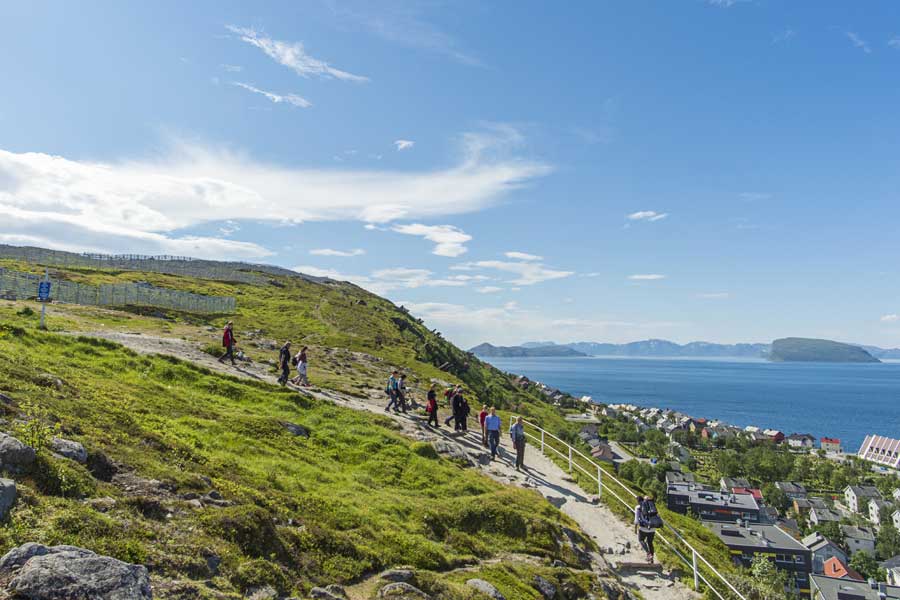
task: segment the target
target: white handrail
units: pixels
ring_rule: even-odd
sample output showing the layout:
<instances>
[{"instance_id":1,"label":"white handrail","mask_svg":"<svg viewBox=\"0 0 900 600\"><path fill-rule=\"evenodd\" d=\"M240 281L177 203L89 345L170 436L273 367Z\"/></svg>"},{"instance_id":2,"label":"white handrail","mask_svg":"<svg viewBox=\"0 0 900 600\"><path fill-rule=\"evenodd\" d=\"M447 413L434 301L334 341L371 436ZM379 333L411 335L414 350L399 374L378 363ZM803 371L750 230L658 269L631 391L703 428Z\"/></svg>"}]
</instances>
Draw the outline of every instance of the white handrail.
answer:
<instances>
[{"instance_id":1,"label":"white handrail","mask_svg":"<svg viewBox=\"0 0 900 600\"><path fill-rule=\"evenodd\" d=\"M608 472L604 473L600 465L590 458L560 438L532 423L523 419L524 424L540 431L540 438L525 431L525 436L541 443L542 454L548 448L564 459L568 459L570 473L573 466L580 470L591 479L596 480L602 497L603 489L603 478L611 479L635 499L638 497L630 488ZM668 540L659 532L659 539L675 553L693 571L694 588L699 589L700 580L721 600L725 600L724 596L717 590L703 574L698 567L698 561L704 565L741 600L748 600L741 592L716 569L712 566L706 558L688 542L680 532L666 523L665 528L673 534L692 553L690 561ZM597 476L592 474L572 459L573 452L581 457L597 468ZM549 436L567 448L568 455L545 443L545 436ZM632 509L631 505L608 487L604 490L615 498L627 509ZM511 423L515 421L516 417L510 416Z\"/></svg>"}]
</instances>

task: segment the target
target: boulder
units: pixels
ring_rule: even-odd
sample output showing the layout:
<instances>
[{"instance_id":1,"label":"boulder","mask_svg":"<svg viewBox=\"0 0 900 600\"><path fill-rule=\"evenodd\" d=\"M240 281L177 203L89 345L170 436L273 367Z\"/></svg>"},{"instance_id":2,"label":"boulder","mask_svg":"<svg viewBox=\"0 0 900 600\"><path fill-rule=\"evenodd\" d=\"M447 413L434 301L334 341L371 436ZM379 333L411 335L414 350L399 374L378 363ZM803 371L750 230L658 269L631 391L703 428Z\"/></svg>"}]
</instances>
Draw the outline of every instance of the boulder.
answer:
<instances>
[{"instance_id":1,"label":"boulder","mask_svg":"<svg viewBox=\"0 0 900 600\"><path fill-rule=\"evenodd\" d=\"M34 449L15 438L5 433L0 433L0 467L9 471L19 473L28 469L34 462L36 458L36 454Z\"/></svg>"},{"instance_id":2,"label":"boulder","mask_svg":"<svg viewBox=\"0 0 900 600\"><path fill-rule=\"evenodd\" d=\"M437 440L431 443L435 450L439 454L443 454L449 458L465 462L471 465L471 460L466 452L457 444L441 440Z\"/></svg>"},{"instance_id":3,"label":"boulder","mask_svg":"<svg viewBox=\"0 0 900 600\"><path fill-rule=\"evenodd\" d=\"M396 569L391 569L381 573L380 578L390 582L408 582L413 579L415 573L412 569L398 568Z\"/></svg>"},{"instance_id":4,"label":"boulder","mask_svg":"<svg viewBox=\"0 0 900 600\"><path fill-rule=\"evenodd\" d=\"M87 467L90 473L98 480L106 482L111 482L113 478L117 473L118 469L114 463L102 452L91 452L87 457Z\"/></svg>"},{"instance_id":5,"label":"boulder","mask_svg":"<svg viewBox=\"0 0 900 600\"><path fill-rule=\"evenodd\" d=\"M465 584L494 600L506 600L505 598L494 585L482 579L468 579Z\"/></svg>"},{"instance_id":6,"label":"boulder","mask_svg":"<svg viewBox=\"0 0 900 600\"><path fill-rule=\"evenodd\" d=\"M17 490L15 482L9 479L0 478L0 520L5 519L15 502L17 497Z\"/></svg>"},{"instance_id":7,"label":"boulder","mask_svg":"<svg viewBox=\"0 0 900 600\"><path fill-rule=\"evenodd\" d=\"M10 405L13 403L13 399L9 396L5 394L1 393L0 394L0 400L3 404Z\"/></svg>"},{"instance_id":8,"label":"boulder","mask_svg":"<svg viewBox=\"0 0 900 600\"><path fill-rule=\"evenodd\" d=\"M51 441L50 446L53 452L61 456L75 461L82 464L86 464L88 456L87 452L82 444L78 442L54 437Z\"/></svg>"},{"instance_id":9,"label":"boulder","mask_svg":"<svg viewBox=\"0 0 900 600\"><path fill-rule=\"evenodd\" d=\"M430 600L430 596L417 588L405 582L397 582L388 584L380 589L377 596L379 599L402 600Z\"/></svg>"},{"instance_id":10,"label":"boulder","mask_svg":"<svg viewBox=\"0 0 900 600\"><path fill-rule=\"evenodd\" d=\"M555 598L557 591L557 587L553 583L539 575L535 575L533 581L533 585L545 600L552 600Z\"/></svg>"},{"instance_id":11,"label":"boulder","mask_svg":"<svg viewBox=\"0 0 900 600\"><path fill-rule=\"evenodd\" d=\"M332 584L323 588L319 587L315 587L311 589L309 594L311 598L318 600L346 600L347 596L345 590L339 585Z\"/></svg>"},{"instance_id":12,"label":"boulder","mask_svg":"<svg viewBox=\"0 0 900 600\"><path fill-rule=\"evenodd\" d=\"M7 591L16 597L22 597L31 600L58 600L64 598L101 598L105 600L151 600L152 596L148 572L144 566L130 564L83 549L71 546L48 547L40 544L28 543L11 550L0 559L0 576L7 577L14 575L7 584Z\"/></svg>"},{"instance_id":13,"label":"boulder","mask_svg":"<svg viewBox=\"0 0 900 600\"><path fill-rule=\"evenodd\" d=\"M266 586L252 590L246 595L247 600L276 600L279 596L276 590L270 586L266 585Z\"/></svg>"},{"instance_id":14,"label":"boulder","mask_svg":"<svg viewBox=\"0 0 900 600\"><path fill-rule=\"evenodd\" d=\"M310 436L309 431L305 428L299 425L292 423L288 422L284 422L283 425L287 431L291 434L295 436L309 438Z\"/></svg>"}]
</instances>

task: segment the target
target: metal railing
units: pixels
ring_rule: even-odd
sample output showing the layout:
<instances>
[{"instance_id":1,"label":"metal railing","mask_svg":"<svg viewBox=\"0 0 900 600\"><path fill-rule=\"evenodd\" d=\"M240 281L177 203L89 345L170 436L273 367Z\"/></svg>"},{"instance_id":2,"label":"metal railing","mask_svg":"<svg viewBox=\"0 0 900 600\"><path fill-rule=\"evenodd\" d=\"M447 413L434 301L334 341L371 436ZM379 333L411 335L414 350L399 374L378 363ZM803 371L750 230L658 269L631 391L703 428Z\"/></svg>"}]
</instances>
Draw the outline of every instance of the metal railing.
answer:
<instances>
[{"instance_id":1,"label":"metal railing","mask_svg":"<svg viewBox=\"0 0 900 600\"><path fill-rule=\"evenodd\" d=\"M564 460L568 460L569 473L576 469L597 483L598 496L602 499L605 492L614 498L628 511L633 511L637 496L629 487L611 474L603 470L600 464L560 438L524 419L526 437L539 444L542 454L547 454L548 449ZM721 600L730 598L724 594L730 592L740 600L748 600L745 596L672 526L664 524L665 531L673 537L670 541L661 531L657 531L657 538L679 558L692 572L694 589L699 591L701 582ZM721 592L710 582L711 578L724 585L726 589ZM618 485L625 493L618 493L609 487L609 482ZM578 457L587 462L593 468L586 468L579 463ZM554 446L554 442L562 445L562 451ZM529 432L528 428L536 430L540 435ZM630 496L630 502L625 500L621 495ZM516 416L510 416L511 423L515 421ZM702 571L703 567L709 572L709 576Z\"/></svg>"}]
</instances>

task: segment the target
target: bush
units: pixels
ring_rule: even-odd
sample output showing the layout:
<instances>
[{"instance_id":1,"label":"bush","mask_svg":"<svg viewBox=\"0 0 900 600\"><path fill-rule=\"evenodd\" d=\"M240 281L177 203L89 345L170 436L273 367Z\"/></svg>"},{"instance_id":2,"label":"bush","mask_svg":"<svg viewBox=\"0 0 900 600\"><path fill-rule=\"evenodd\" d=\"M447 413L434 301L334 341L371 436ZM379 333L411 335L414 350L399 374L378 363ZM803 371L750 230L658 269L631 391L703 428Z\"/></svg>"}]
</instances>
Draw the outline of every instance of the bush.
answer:
<instances>
[{"instance_id":1,"label":"bush","mask_svg":"<svg viewBox=\"0 0 900 600\"><path fill-rule=\"evenodd\" d=\"M279 593L286 593L290 584L288 578L281 567L262 559L255 559L241 563L232 578L233 582L244 591L248 591L269 585Z\"/></svg>"},{"instance_id":2,"label":"bush","mask_svg":"<svg viewBox=\"0 0 900 600\"><path fill-rule=\"evenodd\" d=\"M30 317L36 315L35 311L31 308L27 306L16 312L16 315L23 317Z\"/></svg>"},{"instance_id":3,"label":"bush","mask_svg":"<svg viewBox=\"0 0 900 600\"><path fill-rule=\"evenodd\" d=\"M96 491L96 483L85 467L68 459L57 458L45 453L39 453L33 467L32 476L37 487L43 494L69 498L81 498L92 496Z\"/></svg>"},{"instance_id":4,"label":"bush","mask_svg":"<svg viewBox=\"0 0 900 600\"><path fill-rule=\"evenodd\" d=\"M256 506L243 505L219 509L214 513L205 516L203 520L210 533L224 538L236 544L244 554L257 558L286 557L287 553L279 536L272 518L265 510Z\"/></svg>"},{"instance_id":5,"label":"bush","mask_svg":"<svg viewBox=\"0 0 900 600\"><path fill-rule=\"evenodd\" d=\"M433 459L437 459L439 455L431 443L427 442L415 442L410 447L413 453L425 458Z\"/></svg>"}]
</instances>

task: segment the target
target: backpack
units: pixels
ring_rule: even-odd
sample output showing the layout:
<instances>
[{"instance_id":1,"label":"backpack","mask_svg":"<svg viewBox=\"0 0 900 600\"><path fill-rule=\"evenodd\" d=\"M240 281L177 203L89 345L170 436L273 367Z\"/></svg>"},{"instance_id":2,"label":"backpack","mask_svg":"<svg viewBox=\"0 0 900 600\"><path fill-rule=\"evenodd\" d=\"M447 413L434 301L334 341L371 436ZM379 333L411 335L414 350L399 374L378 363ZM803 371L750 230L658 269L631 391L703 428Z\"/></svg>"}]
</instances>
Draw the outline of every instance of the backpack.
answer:
<instances>
[{"instance_id":1,"label":"backpack","mask_svg":"<svg viewBox=\"0 0 900 600\"><path fill-rule=\"evenodd\" d=\"M651 528L656 529L663 527L663 522L653 501L651 500L645 500L641 503L640 514L641 525Z\"/></svg>"},{"instance_id":2,"label":"backpack","mask_svg":"<svg viewBox=\"0 0 900 600\"><path fill-rule=\"evenodd\" d=\"M292 366L297 366L298 362L299 362L298 357L294 356L293 358L292 356L291 362Z\"/></svg>"}]
</instances>

